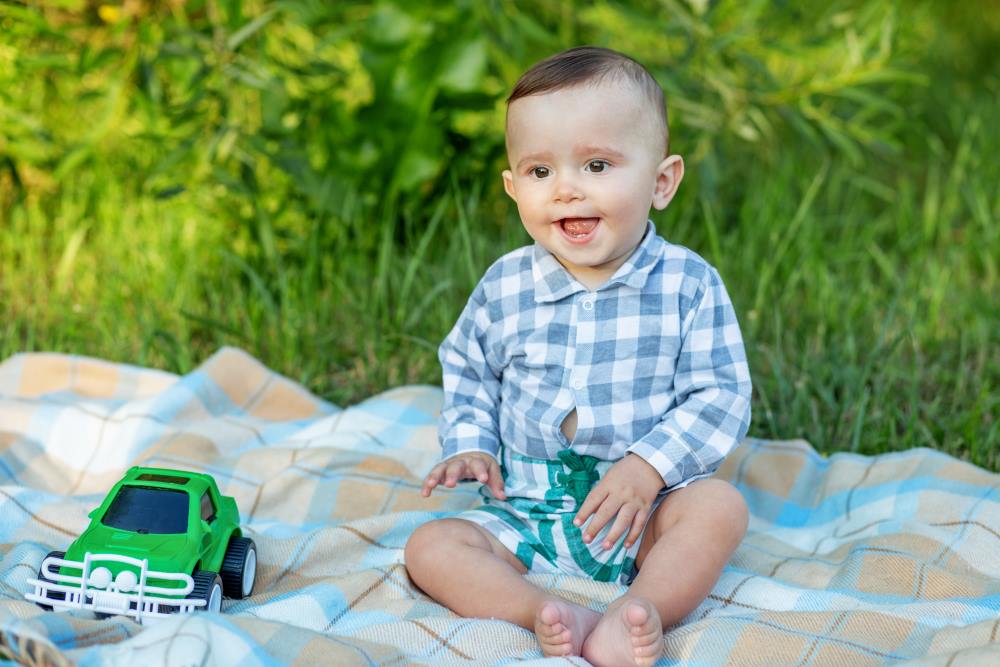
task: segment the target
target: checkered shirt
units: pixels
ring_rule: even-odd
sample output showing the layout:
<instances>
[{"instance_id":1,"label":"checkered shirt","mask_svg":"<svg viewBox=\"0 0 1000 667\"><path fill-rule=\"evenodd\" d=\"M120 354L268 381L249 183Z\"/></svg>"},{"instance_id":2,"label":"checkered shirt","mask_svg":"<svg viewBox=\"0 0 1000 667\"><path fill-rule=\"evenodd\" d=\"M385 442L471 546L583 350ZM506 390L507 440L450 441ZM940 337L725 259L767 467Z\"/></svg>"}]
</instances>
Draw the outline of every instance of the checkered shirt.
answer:
<instances>
[{"instance_id":1,"label":"checkered shirt","mask_svg":"<svg viewBox=\"0 0 1000 667\"><path fill-rule=\"evenodd\" d=\"M733 307L718 272L694 252L659 238L651 222L641 243L608 282L591 292L568 273L557 259L537 244L509 252L487 270L440 350L445 400L438 429L445 459L467 451L481 451L499 459L500 444L528 457L556 459L559 451L571 446L576 452L614 462L633 452L659 471L667 488L714 471L746 434L750 419L751 381L742 339ZM561 424L575 407L578 424L572 445L561 431Z\"/></svg>"}]
</instances>

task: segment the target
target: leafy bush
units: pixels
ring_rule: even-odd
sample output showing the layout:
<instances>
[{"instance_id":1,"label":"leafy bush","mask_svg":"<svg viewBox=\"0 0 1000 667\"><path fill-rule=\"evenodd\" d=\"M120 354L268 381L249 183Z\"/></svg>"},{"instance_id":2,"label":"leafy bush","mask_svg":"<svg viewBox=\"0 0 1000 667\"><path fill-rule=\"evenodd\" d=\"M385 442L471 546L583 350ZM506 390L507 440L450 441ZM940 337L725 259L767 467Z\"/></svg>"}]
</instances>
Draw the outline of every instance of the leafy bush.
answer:
<instances>
[{"instance_id":1,"label":"leafy bush","mask_svg":"<svg viewBox=\"0 0 1000 667\"><path fill-rule=\"evenodd\" d=\"M894 4L870 3L854 9L839 7L808 16L801 7L779 3L637 2L631 4L511 3L468 0L451 3L324 3L288 0L274 3L206 2L104 6L95 15L87 6L53 2L46 11L8 7L4 101L13 111L3 125L12 174L29 168L57 181L85 165L98 152L120 165L120 174L148 193L165 198L204 184L226 185L225 207L254 220L253 210L263 208L293 235L302 235L305 219L350 228L354 239L372 249L376 239L357 222L401 209L426 217L427 207L455 182L462 190L495 179L503 157L503 100L517 76L533 61L579 42L617 46L647 64L668 92L677 146L702 173L702 193L717 198L723 165L741 153L774 162L787 140L805 140L818 150L840 152L858 167L869 156L899 152L903 114L898 88L926 82L912 70L911 43ZM55 96L75 103L50 107Z\"/></svg>"}]
</instances>

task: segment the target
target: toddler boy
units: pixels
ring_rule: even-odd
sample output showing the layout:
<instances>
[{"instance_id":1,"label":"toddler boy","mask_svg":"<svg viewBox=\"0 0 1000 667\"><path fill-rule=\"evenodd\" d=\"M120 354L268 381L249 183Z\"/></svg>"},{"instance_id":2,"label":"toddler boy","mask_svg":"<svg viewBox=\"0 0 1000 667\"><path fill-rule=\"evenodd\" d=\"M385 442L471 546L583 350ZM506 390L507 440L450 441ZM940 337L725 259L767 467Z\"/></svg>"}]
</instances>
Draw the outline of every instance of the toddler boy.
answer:
<instances>
[{"instance_id":1,"label":"toddler boy","mask_svg":"<svg viewBox=\"0 0 1000 667\"><path fill-rule=\"evenodd\" d=\"M630 58L608 49L580 46L538 63L521 77L508 100L507 149L510 169L503 172L504 185L535 244L506 254L488 269L440 350L445 398L439 430L445 458L426 477L423 493L470 478L482 483L483 506L419 526L406 545L405 563L412 580L429 595L462 616L500 618L534 631L545 655L581 655L595 665L652 665L662 653L663 629L680 621L706 597L747 529L747 508L737 489L710 476L744 436L749 425L751 381L736 316L718 273L695 253L660 239L648 217L650 207L665 209L683 177L683 159L669 153L664 92L645 69ZM528 572L563 573L630 585L602 614L539 589L521 576Z\"/></svg>"}]
</instances>

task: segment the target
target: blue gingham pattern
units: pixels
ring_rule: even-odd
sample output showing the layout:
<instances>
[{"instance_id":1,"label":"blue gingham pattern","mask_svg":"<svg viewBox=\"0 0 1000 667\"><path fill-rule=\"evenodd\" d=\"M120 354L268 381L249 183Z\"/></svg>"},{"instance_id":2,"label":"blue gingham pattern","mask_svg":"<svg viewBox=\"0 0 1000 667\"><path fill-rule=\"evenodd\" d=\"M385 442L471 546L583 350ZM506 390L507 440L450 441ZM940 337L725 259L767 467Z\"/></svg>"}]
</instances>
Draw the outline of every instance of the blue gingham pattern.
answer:
<instances>
[{"instance_id":1,"label":"blue gingham pattern","mask_svg":"<svg viewBox=\"0 0 1000 667\"><path fill-rule=\"evenodd\" d=\"M403 563L403 546L417 526L480 504L474 483L420 496L422 478L440 457L436 428L443 397L438 387L399 387L343 409L322 401L241 351L225 348L184 377L71 355L25 354L0 362L0 664L107 666L190 665L245 667L321 665L584 665L580 658L543 658L532 632L498 620L460 618L423 594L408 580ZM771 667L812 667L883 664L1000 665L1000 476L934 450L920 449L872 457L851 454L819 455L804 441L763 441L749 438L726 459L715 475L734 484L749 502L750 530L707 598L663 639L665 654L656 666L765 664ZM98 620L89 612L45 612L22 597L47 551L66 547L88 523L87 515L126 468L141 463L210 472L239 506L243 528L258 545L258 585L249 599L223 601L223 613L200 613L142 627L121 616ZM622 585L560 574L527 574L529 582L599 611L626 590Z\"/></svg>"},{"instance_id":2,"label":"blue gingham pattern","mask_svg":"<svg viewBox=\"0 0 1000 667\"><path fill-rule=\"evenodd\" d=\"M661 239L650 221L643 241L606 284L592 292L574 279L553 256L537 244L507 253L487 270L439 351L446 399L439 430L445 459L467 451L482 451L497 458L501 444L531 458L555 459L559 451L568 447L581 454L613 461L633 452L655 467L668 487L712 473L746 434L750 418L751 381L740 331L730 299L717 271L694 252ZM577 433L570 444L560 426L574 407L577 411Z\"/></svg>"}]
</instances>

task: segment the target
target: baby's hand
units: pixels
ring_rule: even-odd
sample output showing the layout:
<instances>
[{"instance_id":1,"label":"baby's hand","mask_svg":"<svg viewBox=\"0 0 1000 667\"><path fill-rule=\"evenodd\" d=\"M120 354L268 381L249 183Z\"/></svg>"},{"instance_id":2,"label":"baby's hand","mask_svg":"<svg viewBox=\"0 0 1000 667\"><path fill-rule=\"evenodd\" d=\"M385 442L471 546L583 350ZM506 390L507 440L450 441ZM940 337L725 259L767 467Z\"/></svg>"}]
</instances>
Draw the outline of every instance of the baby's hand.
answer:
<instances>
[{"instance_id":1,"label":"baby's hand","mask_svg":"<svg viewBox=\"0 0 1000 667\"><path fill-rule=\"evenodd\" d=\"M480 483L487 484L492 491L494 496L502 500L507 498L504 491L504 482L499 465L495 459L487 454L479 452L466 452L438 464L430 471L423 484L422 493L423 497L429 497L436 486L443 481L444 485L449 488L454 488L458 481L466 479L477 479Z\"/></svg>"},{"instance_id":2,"label":"baby's hand","mask_svg":"<svg viewBox=\"0 0 1000 667\"><path fill-rule=\"evenodd\" d=\"M592 514L593 519L584 532L583 539L588 544L610 520L616 519L602 545L607 550L628 530L624 546L629 547L639 538L653 502L664 483L657 470L638 455L627 455L608 469L603 478L591 489L574 518L574 524L581 527Z\"/></svg>"}]
</instances>

